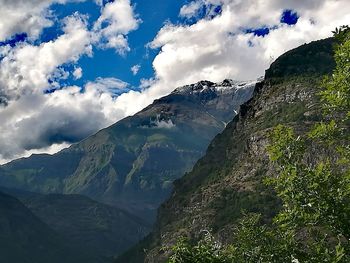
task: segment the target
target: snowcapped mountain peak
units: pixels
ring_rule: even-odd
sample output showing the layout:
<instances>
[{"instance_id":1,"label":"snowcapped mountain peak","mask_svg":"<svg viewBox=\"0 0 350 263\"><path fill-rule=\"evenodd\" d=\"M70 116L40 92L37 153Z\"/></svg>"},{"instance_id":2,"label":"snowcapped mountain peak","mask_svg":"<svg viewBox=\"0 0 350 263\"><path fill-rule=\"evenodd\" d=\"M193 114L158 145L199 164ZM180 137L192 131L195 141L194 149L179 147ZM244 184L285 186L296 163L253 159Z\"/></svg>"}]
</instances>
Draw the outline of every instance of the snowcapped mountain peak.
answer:
<instances>
[{"instance_id":1,"label":"snowcapped mountain peak","mask_svg":"<svg viewBox=\"0 0 350 263\"><path fill-rule=\"evenodd\" d=\"M186 94L190 95L198 93L212 93L227 92L225 91L231 92L238 89L248 87L254 86L258 81L259 80L245 81L238 81L230 79L226 79L221 82L216 83L209 81L205 80L197 82L198 83L183 86L176 89L171 93L176 94Z\"/></svg>"}]
</instances>

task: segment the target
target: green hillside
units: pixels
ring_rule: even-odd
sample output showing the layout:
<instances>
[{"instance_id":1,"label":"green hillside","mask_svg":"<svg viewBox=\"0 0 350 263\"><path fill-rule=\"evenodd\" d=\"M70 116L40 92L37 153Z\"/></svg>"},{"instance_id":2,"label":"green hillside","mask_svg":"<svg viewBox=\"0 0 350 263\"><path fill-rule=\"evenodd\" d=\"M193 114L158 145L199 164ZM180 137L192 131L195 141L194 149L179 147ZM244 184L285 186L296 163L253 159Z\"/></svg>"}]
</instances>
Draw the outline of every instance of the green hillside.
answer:
<instances>
[{"instance_id":1,"label":"green hillside","mask_svg":"<svg viewBox=\"0 0 350 263\"><path fill-rule=\"evenodd\" d=\"M155 101L154 103L135 115L124 119L77 144L54 155L35 155L10 162L0 167L0 185L7 187L43 193L81 194L123 209L140 216L149 221L153 221L156 209L169 196L173 181L191 169L193 165L204 153L207 146L214 136L225 128L227 122L232 119L241 104L250 98L254 87L254 83L237 82L227 80L216 84L208 81L204 81L179 88L167 96Z\"/></svg>"}]
</instances>

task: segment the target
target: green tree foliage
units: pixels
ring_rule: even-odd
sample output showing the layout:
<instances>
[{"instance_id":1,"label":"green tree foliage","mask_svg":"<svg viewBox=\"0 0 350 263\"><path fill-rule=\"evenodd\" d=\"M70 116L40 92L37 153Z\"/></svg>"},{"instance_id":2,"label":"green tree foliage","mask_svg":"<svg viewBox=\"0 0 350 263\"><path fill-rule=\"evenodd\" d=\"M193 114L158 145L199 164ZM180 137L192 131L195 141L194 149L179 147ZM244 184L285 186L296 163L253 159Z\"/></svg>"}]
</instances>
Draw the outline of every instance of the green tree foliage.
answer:
<instances>
[{"instance_id":1,"label":"green tree foliage","mask_svg":"<svg viewBox=\"0 0 350 263\"><path fill-rule=\"evenodd\" d=\"M336 156L329 156L328 152L336 154L337 150L328 149L322 152L322 148L318 143L317 139L324 136L334 125L332 120L329 124L319 124L303 139L294 135L293 129L281 125L275 128L271 135L273 143L269 148L271 160L277 164L279 171L278 177L266 179L267 183L273 186L283 203L283 208L274 220L275 225L282 231L292 238L296 245L293 257L300 262L350 262L350 256L348 248L349 244L350 216L350 184L349 169L339 162ZM316 162L310 162L308 156L312 150L321 155ZM327 136L329 140L337 141L337 137ZM329 142L325 143L322 139L322 145L329 148Z\"/></svg>"},{"instance_id":2,"label":"green tree foliage","mask_svg":"<svg viewBox=\"0 0 350 263\"><path fill-rule=\"evenodd\" d=\"M309 263L330 262L335 263L350 262L350 134L349 130L350 110L350 30L348 26L343 26L334 32L337 43L335 47L335 55L336 67L332 75L324 79L320 96L324 111L323 121L319 123L307 133L298 135L292 128L279 125L271 132L270 136L272 143L268 148L270 159L279 171L276 177L266 179L266 184L272 186L283 203L283 207L270 226L262 224L259 215L255 214L246 215L239 222L233 237L234 243L228 246L221 246L216 243L211 236L194 245L185 240L181 240L173 249L173 254L169 260L170 263L214 262L231 262L240 263L259 262L263 263L274 262Z\"/></svg>"},{"instance_id":3,"label":"green tree foliage","mask_svg":"<svg viewBox=\"0 0 350 263\"><path fill-rule=\"evenodd\" d=\"M194 245L190 243L190 241L184 238L181 238L176 245L172 247L173 254L170 258L168 262L171 263L200 263L204 262L211 263L219 263L226 262L225 257L226 256L224 251L219 243L215 241L211 234L207 231L204 238Z\"/></svg>"},{"instance_id":4,"label":"green tree foliage","mask_svg":"<svg viewBox=\"0 0 350 263\"><path fill-rule=\"evenodd\" d=\"M245 263L268 262L274 263L283 262L287 262L290 258L290 251L295 245L291 243L292 239L285 236L283 232L278 229L273 229L261 224L261 217L257 214L247 214L238 223L233 237L234 241L232 245L224 246L214 240L210 233L206 234L204 239L193 245L189 240L184 239L180 239L176 245L172 247L172 255L167 263Z\"/></svg>"}]
</instances>

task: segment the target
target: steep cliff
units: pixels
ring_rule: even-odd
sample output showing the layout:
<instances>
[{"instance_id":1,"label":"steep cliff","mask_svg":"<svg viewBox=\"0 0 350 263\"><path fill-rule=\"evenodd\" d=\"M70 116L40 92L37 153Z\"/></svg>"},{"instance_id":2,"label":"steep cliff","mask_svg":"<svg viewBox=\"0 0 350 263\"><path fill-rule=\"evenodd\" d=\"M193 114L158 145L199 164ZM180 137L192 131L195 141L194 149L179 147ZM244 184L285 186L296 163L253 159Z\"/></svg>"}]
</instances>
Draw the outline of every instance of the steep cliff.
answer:
<instances>
[{"instance_id":1,"label":"steep cliff","mask_svg":"<svg viewBox=\"0 0 350 263\"><path fill-rule=\"evenodd\" d=\"M240 113L227 125L226 129L213 140L209 146L205 156L198 161L191 172L175 182L175 187L170 199L162 205L159 210L157 223L154 232L135 248L119 258L118 262L163 262L167 255L161 248L174 244L177 238L184 235L194 239L200 236L203 230L211 230L218 239L225 243L230 241L230 234L236 222L241 216L243 211L261 213L266 221L270 220L280 207L280 202L271 189L264 186L262 179L266 176L271 176L274 172L269 162L266 150L268 143L267 132L278 124L285 124L295 127L297 131L302 132L321 117L320 104L317 97L317 89L322 75L329 74L334 67L332 43L333 39L326 39L307 44L286 53L276 60L266 72L265 79L256 85L253 97L250 101L241 106Z\"/></svg>"}]
</instances>

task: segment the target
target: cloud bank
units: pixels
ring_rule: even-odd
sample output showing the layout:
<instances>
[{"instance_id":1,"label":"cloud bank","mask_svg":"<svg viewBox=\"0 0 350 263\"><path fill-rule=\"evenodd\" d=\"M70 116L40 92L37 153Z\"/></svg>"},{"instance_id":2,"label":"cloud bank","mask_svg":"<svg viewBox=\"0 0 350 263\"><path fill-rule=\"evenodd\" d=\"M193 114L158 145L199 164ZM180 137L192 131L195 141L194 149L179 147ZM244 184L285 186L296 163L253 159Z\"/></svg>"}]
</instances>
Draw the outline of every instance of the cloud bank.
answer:
<instances>
[{"instance_id":1,"label":"cloud bank","mask_svg":"<svg viewBox=\"0 0 350 263\"><path fill-rule=\"evenodd\" d=\"M3 1L2 13L9 17L9 21L0 18L0 27L7 27L0 36L2 41L8 39L13 35L24 31L32 40L11 44L0 45L0 120L2 124L0 128L0 161L4 162L11 159L38 152L54 152L74 142L78 141L125 116L124 112L115 107L116 96L129 90L128 84L116 78L98 78L94 81L87 82L83 87L71 86L62 86L61 83L71 75L75 79L80 79L83 75L82 68L77 65L79 60L82 56L93 56L93 46L100 48L113 48L121 54L129 50L126 38L128 33L137 28L139 21L134 13L130 1L126 0L108 3L101 8L101 16L95 23L93 30L89 30L89 26L85 15L75 13L65 18L61 21L63 33L54 40L38 44L34 41L38 38L43 28L51 25L49 6L54 2L58 2L63 4L68 1L16 1ZM120 36L124 39L122 45L115 43L113 39ZM71 72L67 69L66 65L75 65ZM33 19L42 23L33 24ZM102 23L107 26L101 27Z\"/></svg>"}]
</instances>

